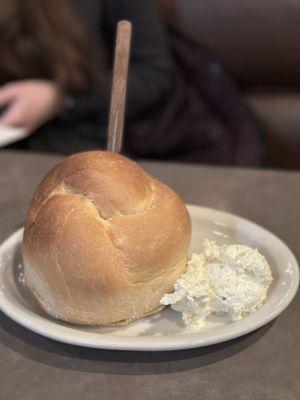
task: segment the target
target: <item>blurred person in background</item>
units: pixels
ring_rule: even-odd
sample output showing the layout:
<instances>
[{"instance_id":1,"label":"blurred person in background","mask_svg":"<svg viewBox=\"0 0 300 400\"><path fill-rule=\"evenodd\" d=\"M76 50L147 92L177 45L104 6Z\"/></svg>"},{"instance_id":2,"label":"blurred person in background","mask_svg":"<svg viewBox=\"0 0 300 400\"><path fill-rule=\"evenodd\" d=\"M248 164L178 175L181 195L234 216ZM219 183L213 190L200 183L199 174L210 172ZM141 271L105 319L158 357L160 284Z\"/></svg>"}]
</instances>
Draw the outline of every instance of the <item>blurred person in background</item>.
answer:
<instances>
[{"instance_id":1,"label":"blurred person in background","mask_svg":"<svg viewBox=\"0 0 300 400\"><path fill-rule=\"evenodd\" d=\"M129 156L232 165L261 165L263 160L263 148L262 131L258 122L245 107L231 78L222 67L207 50L171 31L168 37L153 0L0 0L0 107L2 111L0 125L23 126L30 135L25 139L9 147L67 154L85 150L105 148L111 83L113 51L116 25L120 19L129 19L133 24L133 39L129 73L124 150Z\"/></svg>"},{"instance_id":2,"label":"blurred person in background","mask_svg":"<svg viewBox=\"0 0 300 400\"><path fill-rule=\"evenodd\" d=\"M0 106L2 110L0 124L23 127L32 135L13 146L32 150L61 152L66 154L84 150L104 148L106 143L106 127L110 96L113 50L116 25L120 19L128 19L133 23L134 29L127 103L127 117L132 119L136 115L144 113L155 104L160 104L167 96L171 86L172 62L163 26L152 2L148 0L0 0Z\"/></svg>"}]
</instances>

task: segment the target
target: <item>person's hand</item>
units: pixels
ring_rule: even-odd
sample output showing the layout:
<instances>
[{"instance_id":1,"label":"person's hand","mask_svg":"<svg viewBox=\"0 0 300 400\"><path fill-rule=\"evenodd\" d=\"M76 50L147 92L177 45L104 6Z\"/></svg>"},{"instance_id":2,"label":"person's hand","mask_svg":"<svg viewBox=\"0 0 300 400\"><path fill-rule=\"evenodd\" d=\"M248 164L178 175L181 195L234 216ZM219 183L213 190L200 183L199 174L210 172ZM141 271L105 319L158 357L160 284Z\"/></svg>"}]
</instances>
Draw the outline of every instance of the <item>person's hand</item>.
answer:
<instances>
[{"instance_id":1,"label":"person's hand","mask_svg":"<svg viewBox=\"0 0 300 400\"><path fill-rule=\"evenodd\" d=\"M0 118L0 124L8 126L19 126L24 128L29 133L31 133L43 124L56 116L59 112L64 102L64 96L58 88L53 82L44 80L24 80L10 83L0 87L0 107L5 107L5 110Z\"/></svg>"}]
</instances>

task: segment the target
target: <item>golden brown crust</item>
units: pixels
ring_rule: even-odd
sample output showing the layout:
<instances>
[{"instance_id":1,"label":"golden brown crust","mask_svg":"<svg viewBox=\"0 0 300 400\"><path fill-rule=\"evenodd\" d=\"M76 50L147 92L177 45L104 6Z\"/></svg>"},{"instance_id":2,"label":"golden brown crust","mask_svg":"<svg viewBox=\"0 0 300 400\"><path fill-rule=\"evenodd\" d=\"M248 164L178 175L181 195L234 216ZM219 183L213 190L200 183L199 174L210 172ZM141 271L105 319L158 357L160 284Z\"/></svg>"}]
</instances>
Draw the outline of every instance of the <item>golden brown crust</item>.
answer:
<instances>
[{"instance_id":1,"label":"golden brown crust","mask_svg":"<svg viewBox=\"0 0 300 400\"><path fill-rule=\"evenodd\" d=\"M159 301L163 294L170 291L175 281L185 270L191 231L190 219L185 206L176 194L169 188L151 177L132 161L113 153L93 151L79 154L66 158L48 174L38 187L31 204L24 234L23 251L25 266L25 276L27 283L44 310L55 317L74 323L114 325L129 322L148 314L161 307Z\"/></svg>"}]
</instances>

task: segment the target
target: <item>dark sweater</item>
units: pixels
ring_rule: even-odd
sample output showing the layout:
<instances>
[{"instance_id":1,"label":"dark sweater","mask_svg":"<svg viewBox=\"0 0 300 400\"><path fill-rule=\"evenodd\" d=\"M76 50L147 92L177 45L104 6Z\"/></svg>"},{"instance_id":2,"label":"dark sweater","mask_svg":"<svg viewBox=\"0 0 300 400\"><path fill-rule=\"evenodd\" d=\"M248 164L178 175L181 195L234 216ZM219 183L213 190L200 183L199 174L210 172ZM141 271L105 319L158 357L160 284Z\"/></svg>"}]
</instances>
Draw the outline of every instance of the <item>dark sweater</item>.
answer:
<instances>
[{"instance_id":1,"label":"dark sweater","mask_svg":"<svg viewBox=\"0 0 300 400\"><path fill-rule=\"evenodd\" d=\"M89 31L101 44L102 54L108 61L108 67L105 71L101 70L101 90L87 96L76 96L73 109L42 127L29 138L19 143L17 147L27 148L32 150L60 152L67 154L90 149L104 148L106 143L106 129L110 97L112 62L116 24L119 20L124 19L130 20L133 25L133 35L130 64L127 101L127 119L133 119L139 115L148 113L168 96L171 84L173 68L165 31L152 0L72 0L73 5Z\"/></svg>"}]
</instances>

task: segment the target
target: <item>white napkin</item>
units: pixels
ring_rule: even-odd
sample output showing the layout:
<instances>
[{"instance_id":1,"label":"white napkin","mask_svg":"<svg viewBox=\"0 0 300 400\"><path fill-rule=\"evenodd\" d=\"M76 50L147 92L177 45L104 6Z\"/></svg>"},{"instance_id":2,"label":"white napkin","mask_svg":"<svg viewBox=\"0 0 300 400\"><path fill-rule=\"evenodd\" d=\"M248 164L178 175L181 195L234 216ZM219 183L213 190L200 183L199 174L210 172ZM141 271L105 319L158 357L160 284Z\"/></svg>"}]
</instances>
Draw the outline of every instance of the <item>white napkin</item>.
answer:
<instances>
[{"instance_id":1,"label":"white napkin","mask_svg":"<svg viewBox=\"0 0 300 400\"><path fill-rule=\"evenodd\" d=\"M0 147L2 147L8 145L12 143L20 140L28 136L28 133L24 128L20 127L7 127L9 126L0 125Z\"/></svg>"}]
</instances>

